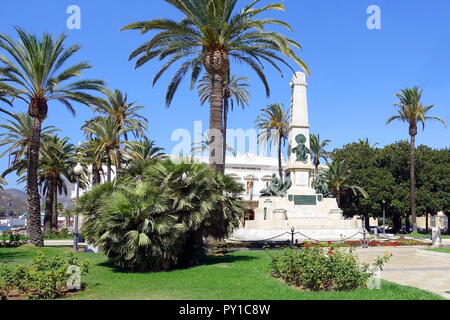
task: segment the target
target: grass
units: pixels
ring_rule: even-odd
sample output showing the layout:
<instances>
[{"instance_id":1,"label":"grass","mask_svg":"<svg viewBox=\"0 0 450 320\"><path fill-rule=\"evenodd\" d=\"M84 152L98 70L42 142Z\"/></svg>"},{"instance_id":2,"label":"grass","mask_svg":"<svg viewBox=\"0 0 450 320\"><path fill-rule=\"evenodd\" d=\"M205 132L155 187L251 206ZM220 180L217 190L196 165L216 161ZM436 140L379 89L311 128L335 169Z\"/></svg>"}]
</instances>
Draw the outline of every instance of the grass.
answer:
<instances>
[{"instance_id":1,"label":"grass","mask_svg":"<svg viewBox=\"0 0 450 320\"><path fill-rule=\"evenodd\" d=\"M433 248L431 249L427 249L425 250L439 252L443 253L447 253L450 254L450 248Z\"/></svg>"},{"instance_id":2,"label":"grass","mask_svg":"<svg viewBox=\"0 0 450 320\"><path fill-rule=\"evenodd\" d=\"M418 239L416 238L423 239L431 239L431 234L423 234L416 232L414 232L409 234L405 234L402 236L407 237L412 237ZM442 235L442 238L445 239L450 239L450 235ZM396 234L396 236L400 237L402 235L400 234Z\"/></svg>"},{"instance_id":3,"label":"grass","mask_svg":"<svg viewBox=\"0 0 450 320\"><path fill-rule=\"evenodd\" d=\"M271 277L269 273L270 257L266 251L239 251L224 257L210 257L206 265L185 270L178 270L162 273L136 274L124 273L117 269L101 254L86 253L80 254L81 258L89 259L91 263L90 274L83 279L88 285L87 290L69 299L160 300L288 300L424 300L443 299L436 295L419 289L399 285L383 281L381 290L373 290L361 289L350 292L325 292L319 293L298 291ZM0 264L25 264L39 249L47 254L52 255L63 252L69 252L70 248L59 248L49 247L38 249L26 246L19 248L6 248L0 249Z\"/></svg>"}]
</instances>

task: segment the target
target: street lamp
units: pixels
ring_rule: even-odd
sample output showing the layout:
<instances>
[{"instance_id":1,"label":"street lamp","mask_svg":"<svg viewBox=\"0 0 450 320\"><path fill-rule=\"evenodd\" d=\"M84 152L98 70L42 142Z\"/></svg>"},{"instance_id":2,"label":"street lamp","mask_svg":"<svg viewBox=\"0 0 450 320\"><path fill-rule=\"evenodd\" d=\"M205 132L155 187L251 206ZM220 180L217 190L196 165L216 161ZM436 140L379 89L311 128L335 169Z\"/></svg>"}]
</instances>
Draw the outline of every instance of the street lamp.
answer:
<instances>
[{"instance_id":1,"label":"street lamp","mask_svg":"<svg viewBox=\"0 0 450 320\"><path fill-rule=\"evenodd\" d=\"M76 205L75 212L75 217L73 233L74 234L73 245L73 251L76 252L78 251L78 214L77 205L79 197L80 181L80 177L81 175L84 171L83 166L79 163L75 166L74 171L74 173L76 177L76 200L75 207Z\"/></svg>"},{"instance_id":2,"label":"street lamp","mask_svg":"<svg viewBox=\"0 0 450 320\"><path fill-rule=\"evenodd\" d=\"M384 200L382 200L383 206L383 233L384 237L386 234L386 219L385 214L386 212L385 207L386 201Z\"/></svg>"}]
</instances>

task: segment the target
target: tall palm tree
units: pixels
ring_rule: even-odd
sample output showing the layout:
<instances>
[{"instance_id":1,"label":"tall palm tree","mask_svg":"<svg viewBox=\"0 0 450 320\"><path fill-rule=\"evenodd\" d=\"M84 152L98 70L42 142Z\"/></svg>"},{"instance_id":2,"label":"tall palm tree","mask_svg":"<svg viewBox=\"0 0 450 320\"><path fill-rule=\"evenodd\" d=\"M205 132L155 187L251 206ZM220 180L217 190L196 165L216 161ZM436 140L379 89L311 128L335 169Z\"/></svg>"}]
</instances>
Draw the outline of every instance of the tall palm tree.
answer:
<instances>
[{"instance_id":1,"label":"tall palm tree","mask_svg":"<svg viewBox=\"0 0 450 320\"><path fill-rule=\"evenodd\" d=\"M91 167L91 177L89 183L96 185L101 183L102 174L104 174L103 169L104 158L104 153L94 147L98 139L92 139L77 147L76 155L78 155L76 159L78 163L82 164L86 168Z\"/></svg>"},{"instance_id":2,"label":"tall palm tree","mask_svg":"<svg viewBox=\"0 0 450 320\"><path fill-rule=\"evenodd\" d=\"M310 151L312 152L313 156L313 163L315 167L315 173L316 179L319 175L319 166L321 162L319 161L322 159L326 159L329 157L329 153L324 149L332 142L329 140L320 141L320 136L318 133L317 135L311 134L310 137Z\"/></svg>"},{"instance_id":3,"label":"tall palm tree","mask_svg":"<svg viewBox=\"0 0 450 320\"><path fill-rule=\"evenodd\" d=\"M112 165L116 165L116 173L119 166L119 155L123 153L123 150L119 142L120 141L119 137L124 135L132 130L131 128L120 128L116 121L111 117L104 118L99 118L95 121L90 122L82 128L89 140L80 146L82 152L86 153L91 152L96 155L96 160L101 163L103 158L106 158L107 174L107 181L111 183L112 177Z\"/></svg>"},{"instance_id":4,"label":"tall palm tree","mask_svg":"<svg viewBox=\"0 0 450 320\"><path fill-rule=\"evenodd\" d=\"M128 95L117 89L113 91L105 90L106 94L106 99L102 99L98 105L93 110L106 117L111 117L117 124L119 130L123 128L128 128L135 137L140 137L145 135L145 132L148 128L147 122L149 120L137 112L145 107L135 105L135 102L128 102ZM116 165L119 171L121 168L121 156L119 152L116 156L118 160ZM124 134L125 141L128 141L128 130ZM118 135L118 144L121 145L121 137ZM92 121L96 121L98 117L91 120Z\"/></svg>"},{"instance_id":5,"label":"tall palm tree","mask_svg":"<svg viewBox=\"0 0 450 320\"><path fill-rule=\"evenodd\" d=\"M0 61L7 66L0 69L0 76L17 90L17 98L22 100L29 106L28 111L32 119L33 127L27 159L27 191L29 212L27 227L30 242L37 246L43 246L43 241L40 216L40 197L38 187L38 169L40 142L41 126L48 113L48 102L57 101L66 107L71 113L75 114L74 102L89 105L96 102L97 98L87 92L92 91L100 91L103 86L103 81L97 80L76 80L84 70L92 68L86 61L65 68L66 61L81 49L77 44L66 48L64 44L67 35L60 35L56 40L49 34L44 34L41 38L16 28L20 40L15 41L5 34L0 34L0 47L10 56L0 56ZM7 90L8 87L0 83L0 90Z\"/></svg>"},{"instance_id":6,"label":"tall palm tree","mask_svg":"<svg viewBox=\"0 0 450 320\"><path fill-rule=\"evenodd\" d=\"M211 78L213 91L209 99L210 103L210 114L209 133L212 144L210 150L210 164L219 172L223 171L224 164L223 159L223 91L224 78L230 71L230 58L253 69L264 84L268 97L270 93L270 89L261 63L266 62L271 65L282 74L280 64L286 65L293 71L287 60L291 59L308 72L307 65L298 57L293 48L301 48L300 44L278 32L266 30L267 25L277 25L292 30L286 22L271 18L259 17L273 10L284 10L285 6L281 3L273 3L259 8L255 7L261 0L255 0L237 11L237 0L164 0L178 10L183 16L180 22L163 18L150 21L138 22L126 26L121 30L140 30L143 34L153 31L159 32L129 55L131 59L138 58L136 62L136 68L140 67L152 59L168 60L154 78L153 85L172 66L178 62L182 62L180 67L170 82L166 96L166 105L170 106L175 93L184 77L191 69L191 90L204 70Z\"/></svg>"},{"instance_id":7,"label":"tall palm tree","mask_svg":"<svg viewBox=\"0 0 450 320\"><path fill-rule=\"evenodd\" d=\"M4 152L0 156L3 157L7 154L13 157L9 164L13 165L22 159L26 159L33 131L33 121L31 117L28 113L16 113L18 114L13 114L12 119L2 118L5 122L0 124L0 128L6 131L0 134L0 147L4 146L8 146ZM46 126L41 129L41 137L49 136L59 130L52 126Z\"/></svg>"},{"instance_id":8,"label":"tall palm tree","mask_svg":"<svg viewBox=\"0 0 450 320\"><path fill-rule=\"evenodd\" d=\"M323 179L327 184L332 193L336 197L339 208L341 205L341 197L343 192L347 189L351 189L356 196L358 191L363 197L367 198L368 196L367 192L362 188L356 185L350 183L350 170L346 169L345 166L344 161L333 161L330 165L329 163L327 169L323 175Z\"/></svg>"},{"instance_id":9,"label":"tall palm tree","mask_svg":"<svg viewBox=\"0 0 450 320\"><path fill-rule=\"evenodd\" d=\"M424 106L421 101L423 90L416 86L417 87L403 89L398 93L396 95L399 100L395 105L398 109L398 114L391 117L387 121L387 125L391 123L395 120L405 122L409 125L410 145L410 214L412 218L413 230L417 231L416 195L416 183L415 170L416 152L415 139L418 132L418 124L421 123L424 130L425 126L425 122L429 120L436 120L442 123L446 127L445 121L441 118L429 115L430 110L434 108L434 105Z\"/></svg>"},{"instance_id":10,"label":"tall palm tree","mask_svg":"<svg viewBox=\"0 0 450 320\"><path fill-rule=\"evenodd\" d=\"M224 164L226 163L227 143L228 116L229 112L234 110L234 106L235 104L243 109L249 105L249 101L250 93L248 89L250 79L246 77L238 77L235 75L231 75L231 78L228 73L224 78L223 91L224 89L223 100L223 154ZM202 107L211 97L213 90L211 76L205 75L199 82L198 90Z\"/></svg>"},{"instance_id":11,"label":"tall palm tree","mask_svg":"<svg viewBox=\"0 0 450 320\"><path fill-rule=\"evenodd\" d=\"M69 142L69 138L60 138L55 135L44 140L41 150L41 154L39 174L39 181L42 187L43 193L46 194L46 206L44 220L44 231L51 231L49 230L58 231L58 212L57 208L58 200L58 194L62 194L67 195L68 191L66 181L74 182L73 169L76 165L75 156L75 146Z\"/></svg>"},{"instance_id":12,"label":"tall palm tree","mask_svg":"<svg viewBox=\"0 0 450 320\"><path fill-rule=\"evenodd\" d=\"M259 137L259 143L268 143L277 147L278 149L278 162L280 179L283 180L282 153L282 149L289 137L290 115L288 110L285 110L284 105L280 103L268 105L266 109L261 110L261 114L255 122L256 127L261 130Z\"/></svg>"},{"instance_id":13,"label":"tall palm tree","mask_svg":"<svg viewBox=\"0 0 450 320\"><path fill-rule=\"evenodd\" d=\"M106 95L106 99L102 99L99 104L94 107L94 111L95 111L106 117L108 116L113 118L117 122L119 129L124 128L130 128L134 137L140 137L145 135L145 131L148 127L147 123L148 119L138 113L138 112L146 107L142 106L137 106L135 102L128 102L128 95L117 89L113 91L105 90ZM125 133L125 140L128 141L128 135ZM93 121L95 121L94 117Z\"/></svg>"}]
</instances>

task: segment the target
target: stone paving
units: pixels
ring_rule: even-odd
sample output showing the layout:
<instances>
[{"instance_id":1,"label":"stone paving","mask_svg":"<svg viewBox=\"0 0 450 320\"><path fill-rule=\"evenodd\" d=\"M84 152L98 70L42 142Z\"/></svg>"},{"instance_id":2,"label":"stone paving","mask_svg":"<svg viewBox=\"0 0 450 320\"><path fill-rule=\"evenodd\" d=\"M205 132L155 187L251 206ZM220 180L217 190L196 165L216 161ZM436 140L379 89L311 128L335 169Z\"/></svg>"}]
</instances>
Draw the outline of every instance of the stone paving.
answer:
<instances>
[{"instance_id":1,"label":"stone paving","mask_svg":"<svg viewBox=\"0 0 450 320\"><path fill-rule=\"evenodd\" d=\"M400 247L394 248L386 247L384 248L376 247L374 248L360 249L356 250L361 262L370 263L375 261L376 257L386 254L393 254L392 258L385 266L382 275L382 279L403 285L415 287L438 294L450 300L450 254L436 254L432 252L421 250L429 247L417 248L419 247Z\"/></svg>"}]
</instances>

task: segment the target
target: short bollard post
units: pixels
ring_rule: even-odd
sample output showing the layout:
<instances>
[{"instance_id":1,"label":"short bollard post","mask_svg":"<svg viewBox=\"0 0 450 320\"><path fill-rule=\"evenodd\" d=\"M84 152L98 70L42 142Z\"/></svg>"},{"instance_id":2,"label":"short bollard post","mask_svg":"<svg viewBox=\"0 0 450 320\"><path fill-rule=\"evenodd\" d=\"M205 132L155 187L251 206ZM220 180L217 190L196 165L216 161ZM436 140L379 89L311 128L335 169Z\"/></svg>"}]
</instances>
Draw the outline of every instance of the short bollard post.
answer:
<instances>
[{"instance_id":1,"label":"short bollard post","mask_svg":"<svg viewBox=\"0 0 450 320\"><path fill-rule=\"evenodd\" d=\"M294 242L295 228L292 228L291 231L291 246L294 246Z\"/></svg>"}]
</instances>

